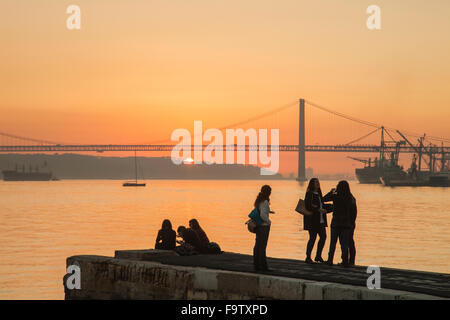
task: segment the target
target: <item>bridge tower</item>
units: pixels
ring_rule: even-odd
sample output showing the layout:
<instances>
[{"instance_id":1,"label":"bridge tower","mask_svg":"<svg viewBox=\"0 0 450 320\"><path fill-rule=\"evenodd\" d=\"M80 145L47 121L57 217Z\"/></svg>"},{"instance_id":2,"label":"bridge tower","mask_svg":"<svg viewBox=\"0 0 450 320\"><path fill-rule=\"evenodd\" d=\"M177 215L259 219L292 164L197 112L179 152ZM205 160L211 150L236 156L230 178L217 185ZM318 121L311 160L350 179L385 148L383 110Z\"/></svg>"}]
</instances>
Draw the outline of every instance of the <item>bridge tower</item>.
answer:
<instances>
[{"instance_id":1,"label":"bridge tower","mask_svg":"<svg viewBox=\"0 0 450 320\"><path fill-rule=\"evenodd\" d=\"M299 148L298 155L298 175L297 180L300 181L306 181L305 157L305 100L300 98L299 103L299 139L298 144Z\"/></svg>"}]
</instances>

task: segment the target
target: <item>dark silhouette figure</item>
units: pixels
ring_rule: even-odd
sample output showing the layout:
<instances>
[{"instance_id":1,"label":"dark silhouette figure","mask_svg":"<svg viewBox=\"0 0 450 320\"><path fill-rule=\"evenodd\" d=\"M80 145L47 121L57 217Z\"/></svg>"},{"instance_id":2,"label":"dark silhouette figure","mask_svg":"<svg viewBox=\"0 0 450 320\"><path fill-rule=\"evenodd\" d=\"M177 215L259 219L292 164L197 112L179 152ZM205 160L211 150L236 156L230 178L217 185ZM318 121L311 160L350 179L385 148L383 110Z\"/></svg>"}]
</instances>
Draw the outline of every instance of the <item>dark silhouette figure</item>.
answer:
<instances>
[{"instance_id":1,"label":"dark silhouette figure","mask_svg":"<svg viewBox=\"0 0 450 320\"><path fill-rule=\"evenodd\" d=\"M179 242L182 247L185 248L182 250L187 250L189 254L196 253L201 253L205 251L205 249L202 245L195 231L191 229L184 226L179 226L177 230L178 231L178 235L182 238L182 242Z\"/></svg>"},{"instance_id":2,"label":"dark silhouette figure","mask_svg":"<svg viewBox=\"0 0 450 320\"><path fill-rule=\"evenodd\" d=\"M325 262L322 258L322 253L326 238L327 217L326 215L328 211L323 199L319 181L317 178L311 178L309 182L305 196L305 205L306 209L312 212L312 216L304 215L304 230L309 230L309 240L307 245L305 262L312 263L311 254L318 234L319 237L319 242L318 242L316 255L314 260L317 262Z\"/></svg>"},{"instance_id":3,"label":"dark silhouette figure","mask_svg":"<svg viewBox=\"0 0 450 320\"><path fill-rule=\"evenodd\" d=\"M341 253L342 260L341 265L345 266L349 266L350 262L354 262L356 251L354 248L354 240L353 242L352 249L350 249L350 238L353 232L357 213L356 201L350 191L350 188L348 182L343 180L339 182L336 189L332 189L328 194L324 196L324 201L333 201L333 216L331 224L331 234L330 245L327 264L332 265L337 241L339 238L342 254ZM351 256L349 260L349 251L351 251Z\"/></svg>"},{"instance_id":4,"label":"dark silhouette figure","mask_svg":"<svg viewBox=\"0 0 450 320\"><path fill-rule=\"evenodd\" d=\"M191 219L189 222L190 229L194 231L196 234L199 240L200 245L200 249L199 249L201 253L212 254L219 254L223 253L219 245L215 242L210 242L210 241L204 230L201 228L197 219Z\"/></svg>"},{"instance_id":5,"label":"dark silhouette figure","mask_svg":"<svg viewBox=\"0 0 450 320\"><path fill-rule=\"evenodd\" d=\"M355 226L356 228L357 209L356 200L354 199L355 200L353 209L350 212L351 225L349 233L349 265L351 266L355 266L356 250L354 238Z\"/></svg>"},{"instance_id":6,"label":"dark silhouette figure","mask_svg":"<svg viewBox=\"0 0 450 320\"><path fill-rule=\"evenodd\" d=\"M158 232L157 239L156 237L155 249L166 250L174 250L176 246L176 232L172 229L172 225L170 221L170 220L167 219L163 221L161 229Z\"/></svg>"},{"instance_id":7,"label":"dark silhouette figure","mask_svg":"<svg viewBox=\"0 0 450 320\"><path fill-rule=\"evenodd\" d=\"M264 185L258 195L254 203L254 207L258 208L261 219L263 221L261 224L257 224L256 229L256 233L255 244L253 252L254 270L257 271L270 271L267 264L266 251L268 240L270 230L271 222L269 218L269 214L274 212L270 210L269 204L270 204L271 187L267 185Z\"/></svg>"},{"instance_id":8,"label":"dark silhouette figure","mask_svg":"<svg viewBox=\"0 0 450 320\"><path fill-rule=\"evenodd\" d=\"M200 243L203 247L209 247L207 246L211 243L210 242L206 234L202 228L201 228L197 219L191 219L189 222L190 229L192 229L197 235L199 239Z\"/></svg>"}]
</instances>

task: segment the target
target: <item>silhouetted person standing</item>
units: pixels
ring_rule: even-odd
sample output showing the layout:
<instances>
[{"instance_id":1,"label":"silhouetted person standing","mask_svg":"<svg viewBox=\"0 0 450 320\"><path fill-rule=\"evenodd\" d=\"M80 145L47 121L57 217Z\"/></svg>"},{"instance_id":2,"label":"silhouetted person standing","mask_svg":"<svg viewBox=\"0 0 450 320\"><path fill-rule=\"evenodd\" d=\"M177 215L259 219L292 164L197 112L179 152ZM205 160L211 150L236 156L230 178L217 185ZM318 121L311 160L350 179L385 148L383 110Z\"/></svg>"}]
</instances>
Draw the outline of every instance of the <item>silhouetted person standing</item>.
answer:
<instances>
[{"instance_id":1,"label":"silhouetted person standing","mask_svg":"<svg viewBox=\"0 0 450 320\"><path fill-rule=\"evenodd\" d=\"M326 238L327 217L326 216L327 211L325 208L319 181L317 178L311 178L309 182L305 196L305 208L310 211L313 215L304 215L304 230L309 230L309 240L307 245L305 262L312 263L311 255L317 235L319 236L319 242L318 242L316 255L314 260L317 262L325 262L322 258L322 251L325 244Z\"/></svg>"},{"instance_id":2,"label":"silhouetted person standing","mask_svg":"<svg viewBox=\"0 0 450 320\"><path fill-rule=\"evenodd\" d=\"M270 210L269 204L270 204L271 187L267 185L264 185L258 195L254 203L254 207L258 208L262 223L256 226L256 235L255 244L253 252L254 267L255 271L270 271L267 265L266 253L266 249L270 230L271 222L268 215L275 212Z\"/></svg>"},{"instance_id":3,"label":"silhouetted person standing","mask_svg":"<svg viewBox=\"0 0 450 320\"><path fill-rule=\"evenodd\" d=\"M351 226L349 234L349 265L351 266L355 266L356 250L354 238L355 227L356 227L357 210L356 199L354 203L354 207L350 212L350 216Z\"/></svg>"},{"instance_id":4,"label":"silhouetted person standing","mask_svg":"<svg viewBox=\"0 0 450 320\"><path fill-rule=\"evenodd\" d=\"M166 250L174 250L176 246L176 232L172 229L172 225L170 221L171 220L164 220L161 228L158 232L157 239L156 237L155 249Z\"/></svg>"},{"instance_id":5,"label":"silhouetted person standing","mask_svg":"<svg viewBox=\"0 0 450 320\"><path fill-rule=\"evenodd\" d=\"M328 194L324 196L324 201L333 201L333 216L331 224L331 233L330 246L327 264L333 265L333 260L338 238L340 243L342 254L341 253L342 261L341 263L344 267L349 265L349 241L352 229L354 229L354 222L356 219L357 208L355 199L351 193L349 185L347 181L340 181L338 184L336 189L332 189ZM353 251L353 260L354 258L355 251Z\"/></svg>"}]
</instances>

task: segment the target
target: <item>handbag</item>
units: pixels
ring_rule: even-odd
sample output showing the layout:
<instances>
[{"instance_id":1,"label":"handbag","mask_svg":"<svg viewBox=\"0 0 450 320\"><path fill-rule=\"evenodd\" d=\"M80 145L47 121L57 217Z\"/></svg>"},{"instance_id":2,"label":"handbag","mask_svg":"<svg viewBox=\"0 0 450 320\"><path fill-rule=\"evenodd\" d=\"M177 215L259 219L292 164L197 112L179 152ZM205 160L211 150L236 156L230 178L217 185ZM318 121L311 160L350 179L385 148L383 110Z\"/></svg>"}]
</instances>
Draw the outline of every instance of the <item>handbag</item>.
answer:
<instances>
[{"instance_id":1,"label":"handbag","mask_svg":"<svg viewBox=\"0 0 450 320\"><path fill-rule=\"evenodd\" d=\"M263 223L263 221L260 216L260 214L258 208L255 207L250 213L248 216L250 219L244 224L247 224L248 231L252 233L256 233L256 229L257 225L259 225Z\"/></svg>"},{"instance_id":2,"label":"handbag","mask_svg":"<svg viewBox=\"0 0 450 320\"><path fill-rule=\"evenodd\" d=\"M306 209L305 202L304 200L300 198L298 201L297 205L295 209L295 211L305 216L309 216L313 214L312 212Z\"/></svg>"},{"instance_id":3,"label":"handbag","mask_svg":"<svg viewBox=\"0 0 450 320\"><path fill-rule=\"evenodd\" d=\"M249 232L254 233L256 233L256 229L257 225L255 221L251 219L246 222L247 226Z\"/></svg>"}]
</instances>

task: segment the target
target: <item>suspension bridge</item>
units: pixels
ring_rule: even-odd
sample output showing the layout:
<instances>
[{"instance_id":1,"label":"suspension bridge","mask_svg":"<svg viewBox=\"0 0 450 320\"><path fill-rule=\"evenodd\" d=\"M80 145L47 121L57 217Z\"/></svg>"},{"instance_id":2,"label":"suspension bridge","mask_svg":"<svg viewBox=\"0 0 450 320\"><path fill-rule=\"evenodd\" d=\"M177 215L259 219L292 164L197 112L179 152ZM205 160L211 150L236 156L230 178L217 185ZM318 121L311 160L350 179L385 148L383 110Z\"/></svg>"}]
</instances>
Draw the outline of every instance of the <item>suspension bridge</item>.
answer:
<instances>
[{"instance_id":1,"label":"suspension bridge","mask_svg":"<svg viewBox=\"0 0 450 320\"><path fill-rule=\"evenodd\" d=\"M235 144L218 146L224 151L258 151L262 150L271 151L274 147L280 152L298 152L298 180L306 181L306 152L332 152L355 153L378 153L383 160L385 153L399 153L424 154L430 156L441 155L444 161L450 160L450 147L445 145L449 143L450 139L432 136L426 136L427 140L440 142L441 146L434 144L424 145L425 137L414 132L406 132L407 136L418 137L419 145L414 145L398 130L360 119L335 111L304 99L299 100L261 114L251 118L221 127L219 130L235 128L260 119L271 116L298 104L298 144L262 145L241 145ZM170 152L176 147L189 148L193 151L205 149L208 145L196 145L182 146L171 143L167 140L157 141L147 144L67 144L16 135L0 131L0 153L32 153L55 152L119 152L134 151L157 152ZM305 106L318 109L333 115L374 129L370 132L345 144L309 144L305 144ZM358 142L381 131L381 144L357 144ZM397 132L402 138L397 140L393 136L392 131ZM385 141L385 133L391 139Z\"/></svg>"}]
</instances>

